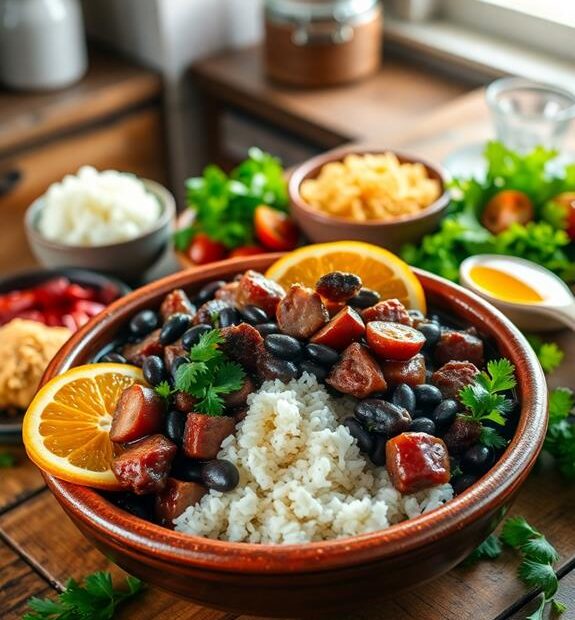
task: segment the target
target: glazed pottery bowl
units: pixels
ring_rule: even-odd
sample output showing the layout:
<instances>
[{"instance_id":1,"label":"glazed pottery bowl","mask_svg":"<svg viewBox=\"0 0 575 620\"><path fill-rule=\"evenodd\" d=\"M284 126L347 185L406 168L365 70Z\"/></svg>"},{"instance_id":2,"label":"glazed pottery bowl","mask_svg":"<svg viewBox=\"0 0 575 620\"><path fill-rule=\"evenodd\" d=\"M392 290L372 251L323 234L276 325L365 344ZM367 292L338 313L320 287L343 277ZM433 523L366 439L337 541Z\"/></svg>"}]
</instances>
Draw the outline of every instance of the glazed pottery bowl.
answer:
<instances>
[{"instance_id":1,"label":"glazed pottery bowl","mask_svg":"<svg viewBox=\"0 0 575 620\"><path fill-rule=\"evenodd\" d=\"M206 606L237 612L270 616L298 617L323 612L338 613L345 607L363 605L437 577L462 561L497 525L533 467L546 432L546 387L542 370L524 337L502 314L474 294L429 273L417 271L432 309L446 313L464 324L475 326L516 368L521 409L516 434L498 463L479 481L443 507L384 530L345 539L297 545L264 545L226 542L185 535L140 519L114 506L97 491L45 476L49 487L75 524L96 546L126 570L152 584ZM126 325L132 315L145 308L157 308L167 292L180 287L192 293L211 280L230 278L248 268L263 271L280 255L270 255L215 263L204 268L177 273L138 290L115 303L104 316L94 320L68 342L47 370L46 381L74 366L89 362Z\"/></svg>"},{"instance_id":2,"label":"glazed pottery bowl","mask_svg":"<svg viewBox=\"0 0 575 620\"><path fill-rule=\"evenodd\" d=\"M64 268L62 269L39 269L12 274L0 279L0 295L15 291L21 290L38 286L54 278L63 277L67 278L73 283L98 289L111 301L115 300L130 292L131 288L121 281L109 276L88 270L75 268ZM23 411L14 417L5 415L0 408L0 443L20 443L22 439L21 435Z\"/></svg>"},{"instance_id":3,"label":"glazed pottery bowl","mask_svg":"<svg viewBox=\"0 0 575 620\"><path fill-rule=\"evenodd\" d=\"M404 243L416 243L425 235L436 229L449 203L449 193L446 188L446 173L441 168L409 154L393 151L401 163L420 163L424 165L430 178L437 179L441 186L441 193L438 199L417 214L405 216L389 221L376 220L360 222L347 218L333 216L313 208L301 197L300 188L303 181L307 179L316 178L324 165L342 160L349 154L380 154L391 151L384 149L362 149L355 147L346 147L330 151L312 158L295 168L289 180L288 189L292 215L306 235L313 242L327 242L347 239L367 242L384 247L397 253Z\"/></svg>"},{"instance_id":4,"label":"glazed pottery bowl","mask_svg":"<svg viewBox=\"0 0 575 620\"><path fill-rule=\"evenodd\" d=\"M174 197L165 187L153 181L141 179L149 193L155 196L161 206L161 214L154 227L136 238L121 242L97 246L74 246L47 239L38 231L38 224L45 203L44 196L37 199L28 209L25 216L26 235L31 249L40 263L49 268L74 266L108 273L130 281L140 280L143 274L157 262L167 248L176 212Z\"/></svg>"}]
</instances>

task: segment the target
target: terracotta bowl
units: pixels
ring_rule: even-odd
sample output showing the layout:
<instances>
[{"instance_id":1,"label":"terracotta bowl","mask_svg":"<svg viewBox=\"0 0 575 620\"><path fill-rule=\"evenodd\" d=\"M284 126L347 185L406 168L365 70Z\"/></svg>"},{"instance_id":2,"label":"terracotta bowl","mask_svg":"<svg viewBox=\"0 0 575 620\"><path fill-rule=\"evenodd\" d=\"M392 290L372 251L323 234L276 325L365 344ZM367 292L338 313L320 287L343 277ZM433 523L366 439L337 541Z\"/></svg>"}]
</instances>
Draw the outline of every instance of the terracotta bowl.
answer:
<instances>
[{"instance_id":1,"label":"terracotta bowl","mask_svg":"<svg viewBox=\"0 0 575 620\"><path fill-rule=\"evenodd\" d=\"M363 241L384 247L396 253L407 242L416 243L425 235L436 229L449 203L449 193L446 189L446 172L439 167L409 154L393 151L402 163L423 163L430 177L438 180L441 185L441 194L439 198L419 213L387 221L376 220L364 222L357 222L351 219L328 215L309 206L300 195L300 186L304 180L317 177L321 169L325 164L342 160L346 156L352 154L378 154L389 152L389 149L373 149L353 147L343 147L312 158L295 168L289 180L288 189L293 217L310 240L314 242L327 242L345 239Z\"/></svg>"},{"instance_id":2,"label":"terracotta bowl","mask_svg":"<svg viewBox=\"0 0 575 620\"><path fill-rule=\"evenodd\" d=\"M131 573L150 583L203 605L237 612L289 618L334 611L366 604L434 578L458 565L493 529L505 513L535 463L546 432L546 387L542 370L524 337L502 314L475 295L436 276L417 271L431 307L447 312L461 321L477 327L516 366L521 410L516 435L495 467L472 487L439 509L380 531L350 538L300 545L262 545L219 541L184 535L145 521L119 509L94 490L45 476L51 491L78 527L101 551ZM141 309L158 307L163 296L177 286L192 292L211 280L230 277L248 268L264 271L278 255L219 262L198 270L177 273L131 293L111 306L106 314L92 321L66 344L46 372L45 381L77 365L87 362Z\"/></svg>"},{"instance_id":3,"label":"terracotta bowl","mask_svg":"<svg viewBox=\"0 0 575 620\"><path fill-rule=\"evenodd\" d=\"M67 267L74 266L108 273L130 281L140 280L144 272L153 266L163 254L169 242L176 211L174 197L165 187L151 180L141 179L148 191L157 198L161 206L160 217L152 229L137 237L126 241L100 246L73 246L46 239L38 230L38 222L45 202L43 196L37 199L28 209L25 216L26 233L29 245L39 262L48 268Z\"/></svg>"}]
</instances>

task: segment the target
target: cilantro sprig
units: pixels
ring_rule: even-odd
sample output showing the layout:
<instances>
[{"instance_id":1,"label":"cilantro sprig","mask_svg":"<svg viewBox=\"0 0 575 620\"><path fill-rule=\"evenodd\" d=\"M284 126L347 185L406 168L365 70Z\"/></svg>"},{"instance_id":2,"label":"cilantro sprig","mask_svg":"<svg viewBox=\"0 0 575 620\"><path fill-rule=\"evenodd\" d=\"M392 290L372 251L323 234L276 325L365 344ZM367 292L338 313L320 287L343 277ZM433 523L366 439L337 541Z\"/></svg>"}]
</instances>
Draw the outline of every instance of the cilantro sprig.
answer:
<instances>
[{"instance_id":1,"label":"cilantro sprig","mask_svg":"<svg viewBox=\"0 0 575 620\"><path fill-rule=\"evenodd\" d=\"M245 380L245 372L240 365L227 359L220 347L224 340L219 330L215 329L202 335L197 343L190 350L186 362L180 365L176 373L175 382L175 391L184 391L199 400L194 407L198 412L213 416L221 415L224 410L224 401L222 396L241 389ZM156 387L156 391L160 396L167 398L174 392L167 382L163 382Z\"/></svg>"},{"instance_id":2,"label":"cilantro sprig","mask_svg":"<svg viewBox=\"0 0 575 620\"><path fill-rule=\"evenodd\" d=\"M517 570L518 578L529 588L535 588L542 591L543 595L539 606L527 620L542 620L546 605L550 604L556 614L560 614L567 610L565 604L554 598L558 588L558 579L553 566L559 559L559 555L553 545L548 541L544 535L531 525L521 516L506 519L499 536L492 534L465 560L464 565L469 565L479 560L486 559L496 559L501 555L503 548L501 543L521 553L521 561Z\"/></svg>"},{"instance_id":3,"label":"cilantro sprig","mask_svg":"<svg viewBox=\"0 0 575 620\"><path fill-rule=\"evenodd\" d=\"M541 337L530 334L525 336L536 354L545 373L551 373L559 367L564 358L564 351L554 342L544 342Z\"/></svg>"},{"instance_id":4,"label":"cilantro sprig","mask_svg":"<svg viewBox=\"0 0 575 620\"><path fill-rule=\"evenodd\" d=\"M108 620L113 619L117 606L138 594L143 588L142 581L129 575L125 581L125 589L115 589L109 572L101 571L88 576L85 580L83 586L73 579L68 579L65 590L55 599L33 597L27 601L30 611L23 616L23 620L84 620L88 618L92 620Z\"/></svg>"},{"instance_id":5,"label":"cilantro sprig","mask_svg":"<svg viewBox=\"0 0 575 620\"><path fill-rule=\"evenodd\" d=\"M493 426L488 426L484 423L489 422L497 426L504 426L508 415L513 407L513 401L503 393L515 388L516 383L514 371L515 367L508 359L503 359L488 361L487 370L477 375L473 383L463 388L459 393L459 399L466 409L463 417L482 425L480 442L489 447L500 448L505 446L505 440Z\"/></svg>"}]
</instances>

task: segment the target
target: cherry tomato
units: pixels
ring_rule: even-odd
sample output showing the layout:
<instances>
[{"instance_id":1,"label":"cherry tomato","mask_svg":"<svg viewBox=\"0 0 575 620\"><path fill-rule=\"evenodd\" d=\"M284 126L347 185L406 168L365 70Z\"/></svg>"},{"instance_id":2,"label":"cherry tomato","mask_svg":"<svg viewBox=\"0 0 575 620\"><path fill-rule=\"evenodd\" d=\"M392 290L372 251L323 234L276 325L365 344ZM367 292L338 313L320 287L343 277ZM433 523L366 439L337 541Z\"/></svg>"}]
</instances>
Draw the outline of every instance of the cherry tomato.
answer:
<instances>
[{"instance_id":1,"label":"cherry tomato","mask_svg":"<svg viewBox=\"0 0 575 620\"><path fill-rule=\"evenodd\" d=\"M360 339L365 332L365 325L359 314L350 306L346 306L339 312L322 328L310 339L312 343L325 345L342 352L349 344Z\"/></svg>"},{"instance_id":2,"label":"cherry tomato","mask_svg":"<svg viewBox=\"0 0 575 620\"><path fill-rule=\"evenodd\" d=\"M552 202L561 206L564 210L566 218L567 224L566 232L571 240L575 242L575 192L563 192L552 199Z\"/></svg>"},{"instance_id":3,"label":"cherry tomato","mask_svg":"<svg viewBox=\"0 0 575 620\"><path fill-rule=\"evenodd\" d=\"M366 339L369 346L380 359L401 361L410 359L420 351L425 342L425 338L423 334L417 330L409 326L398 323L387 322L383 321L374 321L367 324Z\"/></svg>"},{"instance_id":4,"label":"cherry tomato","mask_svg":"<svg viewBox=\"0 0 575 620\"><path fill-rule=\"evenodd\" d=\"M298 228L290 217L286 214L282 212L264 205L261 205L256 208L254 218L255 233L258 239L266 248L279 251L286 251L294 249L297 244L299 233Z\"/></svg>"},{"instance_id":5,"label":"cherry tomato","mask_svg":"<svg viewBox=\"0 0 575 620\"><path fill-rule=\"evenodd\" d=\"M488 230L494 234L498 234L508 229L512 224L516 223L524 225L533 220L534 216L534 210L533 205L530 199L525 193L515 190L502 190L495 195L490 199L485 207L481 216L481 222Z\"/></svg>"},{"instance_id":6,"label":"cherry tomato","mask_svg":"<svg viewBox=\"0 0 575 620\"><path fill-rule=\"evenodd\" d=\"M231 251L229 258L243 257L262 254L266 253L266 250L260 246L254 245L249 246L245 246L239 247Z\"/></svg>"},{"instance_id":7,"label":"cherry tomato","mask_svg":"<svg viewBox=\"0 0 575 620\"><path fill-rule=\"evenodd\" d=\"M203 233L197 233L188 249L188 256L194 264L202 265L224 259L227 254L227 248L221 243L213 240Z\"/></svg>"}]
</instances>

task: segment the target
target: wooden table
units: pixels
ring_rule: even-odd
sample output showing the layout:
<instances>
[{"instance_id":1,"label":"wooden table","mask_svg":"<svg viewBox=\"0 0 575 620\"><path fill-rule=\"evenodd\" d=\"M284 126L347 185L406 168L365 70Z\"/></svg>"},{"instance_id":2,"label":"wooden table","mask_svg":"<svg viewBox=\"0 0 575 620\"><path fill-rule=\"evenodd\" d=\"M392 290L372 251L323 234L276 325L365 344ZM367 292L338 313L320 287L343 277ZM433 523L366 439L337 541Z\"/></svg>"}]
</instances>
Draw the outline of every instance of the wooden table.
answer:
<instances>
[{"instance_id":1,"label":"wooden table","mask_svg":"<svg viewBox=\"0 0 575 620\"><path fill-rule=\"evenodd\" d=\"M97 569L110 568L116 574L120 572L106 558L87 543L62 512L46 489L37 471L25 458L21 450L13 448L20 460L14 469L0 471L0 616L5 620L18 619L25 608L25 600L32 595L44 596L60 588L69 576L80 578ZM457 568L434 582L393 598L369 610L336 617L347 620L524 620L536 608L535 592L526 592L515 576L517 558L506 551L498 561L481 563L471 568ZM563 620L575 619L575 485L568 486L551 468L544 465L532 474L513 507L512 514L522 515L548 536L560 552L561 558L558 567L561 583L558 597L570 606ZM482 138L488 121L482 101L482 93L478 91L449 105L444 113L440 110L418 126L405 139L409 147L432 158L445 154L450 145L458 145L458 136ZM208 610L150 588L146 593L123 609L119 615L121 619L197 620L251 620L247 616ZM575 363L575 340L571 334L560 334L560 342L567 350L567 357L560 372L550 378L550 384L575 387L572 369ZM477 135L477 127L483 128Z\"/></svg>"}]
</instances>

